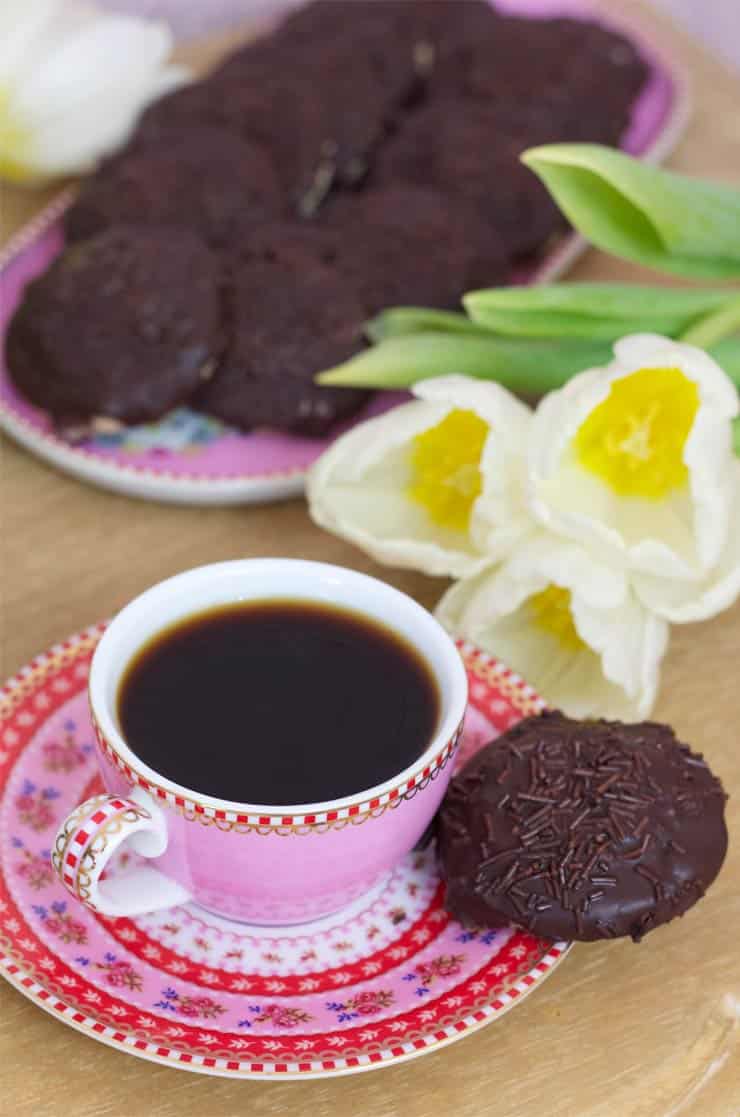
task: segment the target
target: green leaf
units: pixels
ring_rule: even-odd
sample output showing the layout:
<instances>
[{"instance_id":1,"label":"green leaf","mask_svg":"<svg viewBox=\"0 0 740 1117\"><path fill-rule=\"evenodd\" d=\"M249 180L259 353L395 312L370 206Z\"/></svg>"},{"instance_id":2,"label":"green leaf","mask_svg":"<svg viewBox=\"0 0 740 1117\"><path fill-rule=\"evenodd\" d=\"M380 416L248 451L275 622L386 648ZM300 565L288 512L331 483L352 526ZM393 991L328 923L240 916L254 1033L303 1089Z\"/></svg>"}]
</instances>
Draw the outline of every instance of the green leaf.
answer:
<instances>
[{"instance_id":1,"label":"green leaf","mask_svg":"<svg viewBox=\"0 0 740 1117\"><path fill-rule=\"evenodd\" d=\"M562 386L575 374L587 368L604 365L612 359L612 346L607 343L576 340L542 339L528 341L500 338L494 335L480 336L428 332L392 338L362 352L347 362L318 375L316 381L324 385L389 389L407 388L423 379L456 373L496 381L514 392L534 398ZM709 351L740 388L740 338L728 338L711 347Z\"/></svg>"},{"instance_id":2,"label":"green leaf","mask_svg":"<svg viewBox=\"0 0 740 1117\"><path fill-rule=\"evenodd\" d=\"M682 340L700 347L708 347L740 329L740 296L735 296L732 300L704 316L683 334Z\"/></svg>"},{"instance_id":3,"label":"green leaf","mask_svg":"<svg viewBox=\"0 0 740 1117\"><path fill-rule=\"evenodd\" d=\"M539 395L561 385L575 372L611 360L611 347L606 343L556 340L521 341L499 338L490 334L473 335L438 332L424 332L391 338L360 353L349 361L319 375L316 381L324 385L395 389L406 388L423 379L456 373L497 381L513 391L531 395Z\"/></svg>"},{"instance_id":4,"label":"green leaf","mask_svg":"<svg viewBox=\"0 0 740 1117\"><path fill-rule=\"evenodd\" d=\"M382 312L365 324L365 334L371 342L377 343L392 337L429 331L457 332L478 334L483 330L461 312L445 311L413 307L394 307Z\"/></svg>"},{"instance_id":5,"label":"green leaf","mask_svg":"<svg viewBox=\"0 0 740 1117\"><path fill-rule=\"evenodd\" d=\"M740 391L740 338L730 337L707 346L707 352L713 357Z\"/></svg>"},{"instance_id":6,"label":"green leaf","mask_svg":"<svg viewBox=\"0 0 740 1117\"><path fill-rule=\"evenodd\" d=\"M580 337L614 340L629 333L647 331L673 336L683 332L697 319L733 301L737 295L730 289L681 289L637 284L573 282L529 287L505 287L471 292L464 297L463 303L471 318L478 325L506 335L536 337Z\"/></svg>"},{"instance_id":7,"label":"green leaf","mask_svg":"<svg viewBox=\"0 0 740 1117\"><path fill-rule=\"evenodd\" d=\"M608 147L590 144L552 144L530 149L521 158L541 179L566 217L591 243L615 256L638 262L655 269L688 276L724 278L740 277L740 191L729 186L661 170Z\"/></svg>"}]
</instances>

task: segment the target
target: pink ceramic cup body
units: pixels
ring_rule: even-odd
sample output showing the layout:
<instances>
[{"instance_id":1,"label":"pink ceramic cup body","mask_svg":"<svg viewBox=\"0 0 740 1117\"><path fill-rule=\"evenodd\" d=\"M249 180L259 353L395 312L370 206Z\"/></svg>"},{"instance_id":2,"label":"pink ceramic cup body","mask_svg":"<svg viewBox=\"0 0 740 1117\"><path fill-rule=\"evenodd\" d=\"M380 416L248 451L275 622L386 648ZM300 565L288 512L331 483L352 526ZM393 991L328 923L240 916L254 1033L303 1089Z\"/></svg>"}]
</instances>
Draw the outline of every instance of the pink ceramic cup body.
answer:
<instances>
[{"instance_id":1,"label":"pink ceramic cup body","mask_svg":"<svg viewBox=\"0 0 740 1117\"><path fill-rule=\"evenodd\" d=\"M58 873L73 895L100 911L114 916L152 910L191 899L228 918L262 924L289 924L319 918L351 902L372 887L415 845L433 818L449 782L467 700L467 679L457 649L436 620L413 600L381 581L346 569L298 560L260 559L222 563L189 571L155 586L128 605L111 623L95 652L90 675L90 700L101 771L109 795L85 803L65 821L57 836L53 858ZM426 659L439 685L440 715L434 737L416 762L385 783L339 800L282 807L219 800L178 785L149 768L127 747L116 714L116 697L122 675L137 650L155 633L181 618L224 603L285 597L345 606L380 621L410 641ZM125 842L149 860L128 876L100 879L113 852ZM249 741L248 720L242 738L251 748L270 748L270 741Z\"/></svg>"}]
</instances>

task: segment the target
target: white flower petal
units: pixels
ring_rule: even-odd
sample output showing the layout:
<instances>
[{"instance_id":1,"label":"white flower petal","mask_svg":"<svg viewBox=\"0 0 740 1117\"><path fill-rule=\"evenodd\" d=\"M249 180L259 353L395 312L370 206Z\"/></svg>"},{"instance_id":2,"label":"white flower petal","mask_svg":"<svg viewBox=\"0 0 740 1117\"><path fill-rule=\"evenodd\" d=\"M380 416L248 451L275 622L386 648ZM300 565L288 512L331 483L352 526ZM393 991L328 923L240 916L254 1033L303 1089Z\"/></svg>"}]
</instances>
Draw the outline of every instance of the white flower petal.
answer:
<instances>
[{"instance_id":1,"label":"white flower petal","mask_svg":"<svg viewBox=\"0 0 740 1117\"><path fill-rule=\"evenodd\" d=\"M671 580L658 578L646 574L634 575L635 592L646 607L672 623L686 623L704 620L714 616L733 605L740 595L740 463L736 463L733 472L734 497L729 522L729 533L723 550L717 563L702 581Z\"/></svg>"},{"instance_id":2,"label":"white flower petal","mask_svg":"<svg viewBox=\"0 0 740 1117\"><path fill-rule=\"evenodd\" d=\"M528 429L532 414L531 409L499 384L462 375L450 375L417 382L412 389L414 395L421 400L444 402L448 409L452 407L472 410L496 429L503 420L510 425L512 439L519 433Z\"/></svg>"},{"instance_id":3,"label":"white flower petal","mask_svg":"<svg viewBox=\"0 0 740 1117\"><path fill-rule=\"evenodd\" d=\"M36 173L46 175L62 175L91 169L100 158L114 151L126 141L134 129L139 112L159 95L153 86L150 96L134 109L130 101L125 102L116 95L101 96L89 104L77 107L64 114L64 121L50 120L35 127L32 133L33 143L26 160ZM159 88L179 86L186 79L186 73L174 66L161 71L157 79Z\"/></svg>"},{"instance_id":4,"label":"white flower petal","mask_svg":"<svg viewBox=\"0 0 740 1117\"><path fill-rule=\"evenodd\" d=\"M544 532L539 532L527 540L502 568L502 573L513 583L537 587L533 592L550 584L566 588L592 608L615 609L627 599L628 587L623 569L598 562L588 551L567 539L555 538Z\"/></svg>"},{"instance_id":5,"label":"white flower petal","mask_svg":"<svg viewBox=\"0 0 740 1117\"><path fill-rule=\"evenodd\" d=\"M532 420L532 410L497 383L456 375L419 382L412 390L418 398L430 401L444 401L447 405L472 410L488 423L492 433L485 442L480 464L483 481L482 491L474 506L471 517L470 535L478 551L486 554L489 563L506 557L518 542L532 530L533 524L524 496L526 481L526 464L524 453Z\"/></svg>"},{"instance_id":6,"label":"white flower petal","mask_svg":"<svg viewBox=\"0 0 740 1117\"><path fill-rule=\"evenodd\" d=\"M669 632L666 622L643 608L635 596L631 594L617 610L595 609L573 596L573 617L579 635L601 658L601 667L606 678L625 694L632 710L631 716L642 719L650 713L655 701L659 679L659 665L667 649ZM614 713L609 716L624 716Z\"/></svg>"},{"instance_id":7,"label":"white flower petal","mask_svg":"<svg viewBox=\"0 0 740 1117\"><path fill-rule=\"evenodd\" d=\"M349 540L382 563L419 569L433 575L462 576L480 569L485 561L464 534L448 530L433 524L424 509L405 495L409 479L406 448L416 435L441 421L449 409L446 404L417 401L401 405L390 412L360 424L336 440L311 469L307 482L307 496L310 514L319 525Z\"/></svg>"},{"instance_id":8,"label":"white flower petal","mask_svg":"<svg viewBox=\"0 0 740 1117\"><path fill-rule=\"evenodd\" d=\"M668 641L668 624L648 613L629 591L620 572L607 568L600 571L592 556L561 540L542 536L525 544L508 563L457 583L446 592L435 613L449 631L471 640L519 672L550 703L577 717L595 715L625 719L646 717L654 703L659 676L659 666ZM535 622L527 600L553 584L571 592L571 615L582 646L571 646Z\"/></svg>"},{"instance_id":9,"label":"white flower petal","mask_svg":"<svg viewBox=\"0 0 740 1117\"><path fill-rule=\"evenodd\" d=\"M38 53L49 30L56 21L64 4L64 0L4 0L0 6L0 82L5 86L28 66L29 58L38 60Z\"/></svg>"},{"instance_id":10,"label":"white flower petal","mask_svg":"<svg viewBox=\"0 0 740 1117\"><path fill-rule=\"evenodd\" d=\"M166 59L172 48L173 40L171 33L164 24L143 24L138 20L121 17L106 17L92 23L73 36L67 36L23 84L14 100L18 110L31 119L40 120L54 118L80 104L89 104L98 94L105 95L107 91L116 92L135 104L140 100L139 89L148 91L153 76Z\"/></svg>"},{"instance_id":11,"label":"white flower petal","mask_svg":"<svg viewBox=\"0 0 740 1117\"><path fill-rule=\"evenodd\" d=\"M380 562L420 569L430 574L460 577L476 573L489 563L492 549L508 553L517 537L530 527L530 521L520 505L513 516L496 520L514 500L505 500L506 479L515 472L507 466L508 454L522 456L531 412L497 385L484 383L464 377L453 376L420 383L413 389L418 399L359 425L338 439L310 470L307 487L310 514L317 523L356 544ZM457 531L434 523L423 506L409 497L407 491L412 478L408 452L414 438L442 421L454 409L473 410L491 427L480 462L484 474L482 491L472 508L470 532ZM488 461L497 463L498 475L492 479Z\"/></svg>"},{"instance_id":12,"label":"white flower petal","mask_svg":"<svg viewBox=\"0 0 740 1117\"><path fill-rule=\"evenodd\" d=\"M8 125L0 139L0 160L17 175L23 173L32 178L86 170L127 139L140 112L155 98L185 81L188 73L183 67L165 65L174 40L165 24L99 11L90 5L58 0L29 0L24 4L8 0L0 15L0 85L3 91L3 109Z\"/></svg>"},{"instance_id":13,"label":"white flower petal","mask_svg":"<svg viewBox=\"0 0 740 1117\"><path fill-rule=\"evenodd\" d=\"M726 476L732 457L730 421L738 411L737 391L716 363L701 350L654 335L636 335L622 339L615 347L615 359L609 366L576 375L564 388L547 396L537 409L530 436L529 463L530 498L534 516L550 530L567 534L616 562L659 577L698 579L716 562L727 533L730 492ZM615 381L646 367L676 367L697 386L701 403L685 445L683 458L689 473L689 486L658 501L623 497L580 465L571 449L572 441L587 417L607 398Z\"/></svg>"}]
</instances>

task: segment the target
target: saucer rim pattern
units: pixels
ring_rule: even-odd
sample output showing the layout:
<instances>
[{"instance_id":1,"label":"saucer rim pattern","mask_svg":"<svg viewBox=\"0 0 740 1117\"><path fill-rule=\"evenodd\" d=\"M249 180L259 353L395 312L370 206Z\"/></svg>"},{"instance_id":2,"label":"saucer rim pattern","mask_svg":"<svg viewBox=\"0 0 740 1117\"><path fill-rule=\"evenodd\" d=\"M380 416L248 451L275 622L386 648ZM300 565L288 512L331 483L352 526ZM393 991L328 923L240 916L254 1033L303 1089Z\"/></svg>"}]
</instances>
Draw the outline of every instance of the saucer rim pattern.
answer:
<instances>
[{"instance_id":1,"label":"saucer rim pattern","mask_svg":"<svg viewBox=\"0 0 740 1117\"><path fill-rule=\"evenodd\" d=\"M0 975L33 1002L82 1033L105 1044L157 1063L188 1069L195 1072L246 1079L300 1079L350 1074L398 1063L441 1048L473 1032L509 1010L554 970L571 948L569 943L542 943L543 952L534 963L525 955L525 964L529 966L506 989L497 991L490 999L465 1006L466 1014L449 1022L437 1021L434 1030L374 1051L307 1062L259 1062L229 1058L150 1042L132 1030L119 1030L84 1011L82 1006L69 1002L45 984L32 959L24 954L21 943L13 940L11 928L5 927L0 958ZM0 716L5 718L30 698L34 698L53 676L79 661L87 662L106 625L99 623L43 652L17 673L0 692ZM467 667L486 689L470 702L482 711L486 706L480 695L493 699L486 684L496 687L511 675L495 659L466 642L459 646ZM36 724L28 728L9 773L49 714L40 712ZM65 701L84 690L84 680L78 690L66 695Z\"/></svg>"}]
</instances>

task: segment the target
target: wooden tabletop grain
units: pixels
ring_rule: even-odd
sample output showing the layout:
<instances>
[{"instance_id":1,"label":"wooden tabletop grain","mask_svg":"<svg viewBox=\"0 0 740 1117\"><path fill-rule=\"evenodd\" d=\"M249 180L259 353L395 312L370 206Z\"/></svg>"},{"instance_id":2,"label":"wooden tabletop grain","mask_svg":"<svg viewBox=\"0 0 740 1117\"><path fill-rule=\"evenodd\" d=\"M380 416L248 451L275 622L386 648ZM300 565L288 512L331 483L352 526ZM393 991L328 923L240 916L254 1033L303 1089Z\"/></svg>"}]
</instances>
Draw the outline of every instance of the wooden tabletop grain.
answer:
<instances>
[{"instance_id":1,"label":"wooden tabletop grain","mask_svg":"<svg viewBox=\"0 0 740 1117\"><path fill-rule=\"evenodd\" d=\"M0 982L0 1114L16 1117L277 1117L353 1113L366 1117L434 1117L453 1113L457 1117L635 1117L737 1117L740 1113L740 1018L731 1012L740 1002L740 606L710 623L675 630L656 713L710 759L729 791L730 852L720 879L697 909L635 946L628 942L579 946L542 988L506 1017L452 1047L407 1064L351 1078L280 1084L218 1080L146 1063L91 1041L41 1012L10 987ZM431 607L444 586L436 580L376 567L355 550L311 525L302 501L256 508L190 509L144 503L108 494L63 476L6 441L0 445L0 626L3 676L55 641L111 613L152 583L196 564L252 555L285 555L334 561L383 576ZM693 121L670 166L740 182L740 125L738 80L634 0L622 0L621 12L651 30L691 75L695 100ZM46 196L5 190L0 198L3 240L42 205ZM635 278L637 271L591 252L574 271L579 278ZM200 62L220 48L195 52Z\"/></svg>"}]
</instances>

